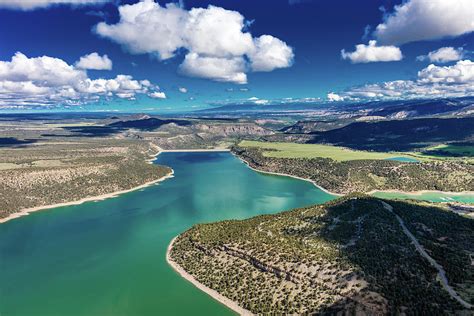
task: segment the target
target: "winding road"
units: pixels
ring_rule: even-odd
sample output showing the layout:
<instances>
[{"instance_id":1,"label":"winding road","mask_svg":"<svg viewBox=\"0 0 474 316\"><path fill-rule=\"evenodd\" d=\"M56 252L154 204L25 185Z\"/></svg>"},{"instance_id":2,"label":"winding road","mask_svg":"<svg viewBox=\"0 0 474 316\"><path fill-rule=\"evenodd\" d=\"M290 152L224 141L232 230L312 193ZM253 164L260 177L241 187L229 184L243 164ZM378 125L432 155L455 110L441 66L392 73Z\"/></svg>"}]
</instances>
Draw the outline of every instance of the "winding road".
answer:
<instances>
[{"instance_id":1,"label":"winding road","mask_svg":"<svg viewBox=\"0 0 474 316\"><path fill-rule=\"evenodd\" d=\"M433 259L426 251L413 234L409 231L404 222L402 218L395 213L392 206L387 203L382 201L383 207L395 216L400 224L404 233L409 237L416 248L417 251L430 262L430 264L438 270L438 279L441 283L443 287L453 299L457 300L460 304L467 308L472 308L472 305L461 298L451 286L449 285L444 268Z\"/></svg>"}]
</instances>

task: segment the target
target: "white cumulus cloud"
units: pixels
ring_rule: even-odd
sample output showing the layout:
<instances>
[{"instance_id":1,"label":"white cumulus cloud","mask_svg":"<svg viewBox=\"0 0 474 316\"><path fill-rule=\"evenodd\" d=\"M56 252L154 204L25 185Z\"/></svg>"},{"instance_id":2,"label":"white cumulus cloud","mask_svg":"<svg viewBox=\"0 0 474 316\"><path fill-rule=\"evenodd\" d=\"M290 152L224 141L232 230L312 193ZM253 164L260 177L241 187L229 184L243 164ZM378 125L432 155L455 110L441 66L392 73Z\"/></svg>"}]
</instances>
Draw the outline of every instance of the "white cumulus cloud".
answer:
<instances>
[{"instance_id":1,"label":"white cumulus cloud","mask_svg":"<svg viewBox=\"0 0 474 316\"><path fill-rule=\"evenodd\" d=\"M456 49L452 47L442 47L437 50L429 52L427 55L418 56L417 59L421 61L428 60L431 62L436 63L445 63L460 60L464 58L464 51L462 47L460 47Z\"/></svg>"},{"instance_id":2,"label":"white cumulus cloud","mask_svg":"<svg viewBox=\"0 0 474 316\"><path fill-rule=\"evenodd\" d=\"M341 96L335 93L331 92L327 94L327 99L332 102L335 101L344 101L344 97Z\"/></svg>"},{"instance_id":3,"label":"white cumulus cloud","mask_svg":"<svg viewBox=\"0 0 474 316\"><path fill-rule=\"evenodd\" d=\"M400 99L423 98L457 97L470 96L474 96L474 62L467 60L462 60L451 66L437 66L432 64L418 72L416 80L398 80L372 84L368 84L360 87L354 87L338 93L342 97L349 100L360 99Z\"/></svg>"},{"instance_id":4,"label":"white cumulus cloud","mask_svg":"<svg viewBox=\"0 0 474 316\"><path fill-rule=\"evenodd\" d=\"M95 52L81 57L80 58L78 62L76 62L76 67L81 69L96 70L111 70L112 68L112 62L107 55L100 56L97 52Z\"/></svg>"},{"instance_id":5,"label":"white cumulus cloud","mask_svg":"<svg viewBox=\"0 0 474 316\"><path fill-rule=\"evenodd\" d=\"M147 95L149 96L149 97L157 99L166 99L166 94L164 92L158 91L154 91L156 92L153 92Z\"/></svg>"},{"instance_id":6,"label":"white cumulus cloud","mask_svg":"<svg viewBox=\"0 0 474 316\"><path fill-rule=\"evenodd\" d=\"M230 82L240 84L247 84L246 66L244 58L239 56L235 57L213 57L201 56L196 53L188 53L180 67L180 71L188 76L204 78L210 79L221 82Z\"/></svg>"},{"instance_id":7,"label":"white cumulus cloud","mask_svg":"<svg viewBox=\"0 0 474 316\"><path fill-rule=\"evenodd\" d=\"M292 48L279 39L269 35L263 35L255 39L251 33L246 31L247 24L243 16L238 12L211 5L206 8L194 8L186 10L173 3L169 3L163 6L151 0L145 0L132 5L123 5L119 7L120 19L116 24L99 23L95 29L96 33L121 45L130 52L136 54L148 53L162 60L173 58L183 49L187 52L183 62L180 66L180 71L185 75L209 79L223 82L246 83L248 71L271 71L275 69L288 67L292 65L294 56Z\"/></svg>"},{"instance_id":8,"label":"white cumulus cloud","mask_svg":"<svg viewBox=\"0 0 474 316\"><path fill-rule=\"evenodd\" d=\"M250 102L257 105L265 105L269 103L270 101L266 99L261 99L257 97L254 96L244 100Z\"/></svg>"},{"instance_id":9,"label":"white cumulus cloud","mask_svg":"<svg viewBox=\"0 0 474 316\"><path fill-rule=\"evenodd\" d=\"M78 70L61 59L45 56L33 58L29 58L25 55L19 52L12 57L11 61L0 61L0 81L25 82L35 83L37 85L52 87L60 86L66 84L72 85L76 82L86 79L87 77L85 72Z\"/></svg>"},{"instance_id":10,"label":"white cumulus cloud","mask_svg":"<svg viewBox=\"0 0 474 316\"><path fill-rule=\"evenodd\" d=\"M293 61L294 55L293 50L285 43L277 38L269 35L262 35L254 40L255 47L249 55L251 62L251 67L253 71L271 71L277 68L286 68L291 66Z\"/></svg>"},{"instance_id":11,"label":"white cumulus cloud","mask_svg":"<svg viewBox=\"0 0 474 316\"><path fill-rule=\"evenodd\" d=\"M16 9L25 10L32 10L40 8L45 8L54 5L75 5L73 6L88 5L99 4L111 1L112 0L0 0L0 8Z\"/></svg>"},{"instance_id":12,"label":"white cumulus cloud","mask_svg":"<svg viewBox=\"0 0 474 316\"><path fill-rule=\"evenodd\" d=\"M159 91L159 87L146 80L137 80L127 75L118 75L114 78L108 79L103 78L93 79L89 78L86 70L69 64L61 59L47 56L35 57L29 57L19 52L8 61L0 61L0 105L22 106L27 105L42 106L51 106L59 104L81 104L105 98L114 97L132 99L138 94L152 94Z\"/></svg>"},{"instance_id":13,"label":"white cumulus cloud","mask_svg":"<svg viewBox=\"0 0 474 316\"><path fill-rule=\"evenodd\" d=\"M164 60L173 57L177 48L185 46L185 40L183 37L183 28L189 17L187 12L176 5L171 3L163 7L152 1L144 1L131 5L123 5L119 7L120 21L116 24L108 24L104 22L99 23L95 29L96 33L102 36L110 39L122 45L132 53L138 54L143 53L151 53Z\"/></svg>"},{"instance_id":14,"label":"white cumulus cloud","mask_svg":"<svg viewBox=\"0 0 474 316\"><path fill-rule=\"evenodd\" d=\"M421 82L426 83L444 83L448 84L463 83L470 83L474 84L474 62L467 60L462 60L451 66L438 66L431 64L424 69L418 72L418 77Z\"/></svg>"},{"instance_id":15,"label":"white cumulus cloud","mask_svg":"<svg viewBox=\"0 0 474 316\"><path fill-rule=\"evenodd\" d=\"M211 5L207 8L194 8L189 11L187 20L184 26L183 38L185 39L185 47L191 51L200 55L218 57L241 56L247 53L253 49L253 39L251 34L247 32L241 32L245 25L244 17L238 11L232 11Z\"/></svg>"},{"instance_id":16,"label":"white cumulus cloud","mask_svg":"<svg viewBox=\"0 0 474 316\"><path fill-rule=\"evenodd\" d=\"M386 17L384 22L378 25L375 30L374 35L378 42L384 45L399 45L410 42L428 40L438 39L446 37L453 37L474 31L474 1L470 0L410 0L394 7L394 12Z\"/></svg>"},{"instance_id":17,"label":"white cumulus cloud","mask_svg":"<svg viewBox=\"0 0 474 316\"><path fill-rule=\"evenodd\" d=\"M350 60L353 63L360 63L381 62L398 61L402 59L403 57L401 50L397 47L393 46L377 46L377 42L375 40L371 40L368 45L360 44L356 45L356 50L352 52L347 52L343 49L341 53L342 58Z\"/></svg>"}]
</instances>

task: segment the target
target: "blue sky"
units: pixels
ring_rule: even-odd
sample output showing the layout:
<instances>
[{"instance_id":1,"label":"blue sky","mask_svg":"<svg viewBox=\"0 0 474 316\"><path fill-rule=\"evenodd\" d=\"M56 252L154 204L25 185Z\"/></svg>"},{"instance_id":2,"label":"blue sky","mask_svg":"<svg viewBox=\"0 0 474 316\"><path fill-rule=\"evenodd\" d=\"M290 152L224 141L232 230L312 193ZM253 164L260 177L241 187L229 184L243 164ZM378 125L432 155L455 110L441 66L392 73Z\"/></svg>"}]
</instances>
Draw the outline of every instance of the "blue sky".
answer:
<instances>
[{"instance_id":1,"label":"blue sky","mask_svg":"<svg viewBox=\"0 0 474 316\"><path fill-rule=\"evenodd\" d=\"M459 8L454 8L452 14L461 14L456 26L445 32L429 33L438 26L441 30L446 23L440 16L421 16L413 34L403 34L409 27L397 29L387 23L389 17L397 17L397 5L407 5L421 0L407 2L384 0L289 1L285 0L259 1L182 1L175 7L185 13L194 8L206 8L210 5L240 14L244 18L242 34L250 34L254 42L263 35L271 35L274 44L267 47L260 62L243 48L248 53L234 53L240 44L236 42L235 47L197 48L199 43L178 45L173 57L166 57L161 44L175 39L157 31L143 36L139 45L134 38L116 40L120 35L96 31L96 25L102 21L109 30L120 22L118 7L138 1L119 1L102 3L89 3L80 6L60 5L48 5L48 0L41 7L27 8L17 5L15 0L6 0L6 5L0 3L0 59L9 70L3 70L0 63L0 97L5 96L0 104L0 111L27 111L32 109L67 110L173 111L192 110L209 106L214 103L241 102L252 97L262 100L262 104L277 99L321 98L325 102L328 92L334 92L336 100L359 100L367 96L405 98L433 87L444 92L433 97L451 96L453 91L451 79L436 77L446 68L447 72L472 71L471 64L457 65L458 59L471 61L474 48L474 14L462 15L463 10L474 9L474 2L463 0L433 0L441 5L447 1L459 2ZM49 77L42 79L41 74L44 61L38 67L35 60L27 66L39 74L33 78L16 73L11 63L12 58L18 51L27 56L17 62L30 63L29 59L44 56L60 59L75 69L80 57L95 52L100 56L107 55L114 65L111 70L82 69L77 78L60 87L64 90L79 80L113 79L120 74L132 76L134 80L149 80L151 87L141 86L130 96L115 90L105 99L101 93L82 92L72 98L60 96L44 101L49 90L42 86ZM228 69L230 59L244 61L245 85L240 75L234 79L234 72L217 75L212 72L207 60L198 59L187 68L183 66L185 56L196 50L198 58L219 58L219 66ZM351 54L357 44L368 45L369 40L377 40L376 47L389 47L384 51L370 51L342 58L341 49ZM25 89L24 93L16 93L16 88L2 88L1 80L24 84L30 82L45 89ZM470 94L474 79L464 76L455 89L455 96ZM388 88L380 83L404 80L396 85L402 94L390 95L380 90ZM436 59L426 55L443 47L453 48ZM392 35L374 33L376 26L385 23ZM226 25L220 26L217 19L211 27L221 31L225 45ZM418 73L430 64L434 65L423 78ZM185 41L199 40L192 32ZM164 24L170 28L180 28L183 24ZM266 62L267 55L276 56L274 62ZM374 53L376 59L387 60L366 62ZM157 1L163 10L167 1ZM154 91L160 98L149 98ZM449 86L437 87L445 81ZM91 2L100 2L106 0L84 0ZM180 92L179 88L186 88L186 93ZM366 88L367 83L378 85ZM412 10L417 14L414 3ZM356 87L363 87L363 93Z\"/></svg>"}]
</instances>

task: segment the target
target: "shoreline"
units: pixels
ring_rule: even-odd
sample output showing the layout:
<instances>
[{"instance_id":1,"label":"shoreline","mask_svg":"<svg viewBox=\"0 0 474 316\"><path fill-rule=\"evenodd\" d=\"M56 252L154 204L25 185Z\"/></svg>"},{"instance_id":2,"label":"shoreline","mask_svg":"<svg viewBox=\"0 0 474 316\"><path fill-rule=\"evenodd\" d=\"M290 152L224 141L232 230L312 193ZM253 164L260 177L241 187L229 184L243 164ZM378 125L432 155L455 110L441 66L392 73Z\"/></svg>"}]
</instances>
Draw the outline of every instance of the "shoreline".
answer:
<instances>
[{"instance_id":1,"label":"shoreline","mask_svg":"<svg viewBox=\"0 0 474 316\"><path fill-rule=\"evenodd\" d=\"M204 285L196 280L192 275L187 272L180 266L171 258L170 253L174 243L178 236L177 236L172 239L167 248L166 255L166 261L173 269L177 273L184 279L193 284L197 288L228 308L241 315L253 315L250 311L245 309L241 307L235 302L222 295L216 291Z\"/></svg>"},{"instance_id":2,"label":"shoreline","mask_svg":"<svg viewBox=\"0 0 474 316\"><path fill-rule=\"evenodd\" d=\"M141 189L165 180L174 176L174 171L172 168L170 173L158 179L150 181L138 186L128 189L109 193L98 196L86 197L75 201L58 203L54 204L27 208L11 214L4 218L0 218L0 224L38 211L61 207L67 206L78 205L86 202L102 200L115 197L119 195ZM236 157L250 169L256 172L266 174L288 177L309 182L325 193L340 197L346 195L329 191L318 184L313 180L288 174L266 171L257 169L249 165L249 163L234 153L229 149L222 148L206 149L187 149L165 150L157 146L158 151L156 154L152 154L150 158L145 161L151 165L159 154L169 152L169 153L188 152L228 152ZM444 194L449 196L472 195L474 196L474 191L453 192L434 190L404 191L393 189L389 190L372 190L364 194L372 195L376 193L395 193L409 195L415 195L419 196L426 193Z\"/></svg>"},{"instance_id":3,"label":"shoreline","mask_svg":"<svg viewBox=\"0 0 474 316\"><path fill-rule=\"evenodd\" d=\"M395 193L409 195L416 195L420 196L426 193L431 193L448 195L452 196L469 195L474 195L474 191L468 191L456 192L433 190L406 191L394 189L389 189L387 190L372 190L368 192L364 192L364 194L371 195L378 193ZM231 153L235 156L245 164L250 169L260 173L289 177L309 182L326 193L336 196L341 197L347 194L342 194L329 191L318 184L313 180L292 175L288 174L266 171L257 169L249 165L249 163L237 155L233 153Z\"/></svg>"},{"instance_id":4,"label":"shoreline","mask_svg":"<svg viewBox=\"0 0 474 316\"><path fill-rule=\"evenodd\" d=\"M230 152L230 149L222 148L214 148L212 149L173 149L167 150L161 149L160 152L164 152L165 153L169 152L169 153L188 152Z\"/></svg>"},{"instance_id":5,"label":"shoreline","mask_svg":"<svg viewBox=\"0 0 474 316\"><path fill-rule=\"evenodd\" d=\"M11 220L26 216L34 212L55 208L68 206L79 205L87 202L98 201L116 197L123 194L142 189L165 180L174 177L174 169L170 173L158 179L150 181L138 186L128 189L109 193L97 196L89 197L84 198L79 200L69 202L65 202L54 204L42 206L27 208L11 214L9 216L0 219L0 224L4 223Z\"/></svg>"},{"instance_id":6,"label":"shoreline","mask_svg":"<svg viewBox=\"0 0 474 316\"><path fill-rule=\"evenodd\" d=\"M313 180L300 177L288 174L260 170L253 167L246 161L237 155L233 153L232 154L236 157L242 162L250 169L256 172L266 174L282 176L302 180L308 182L309 182L315 186L319 189L326 193L340 197L344 196L344 194L335 193L328 190L319 185L314 181Z\"/></svg>"},{"instance_id":7,"label":"shoreline","mask_svg":"<svg viewBox=\"0 0 474 316\"><path fill-rule=\"evenodd\" d=\"M31 213L55 208L68 206L79 205L87 202L98 201L116 197L123 194L142 189L170 178L174 177L174 170L170 168L171 170L168 174L159 178L131 188L123 190L112 192L97 196L87 197L77 200L68 202L64 202L53 204L34 207L23 209L17 212L13 213L8 216L4 218L0 218L0 224L31 214ZM146 162L151 164L161 152L160 150L155 154L151 155L151 158L147 159Z\"/></svg>"}]
</instances>

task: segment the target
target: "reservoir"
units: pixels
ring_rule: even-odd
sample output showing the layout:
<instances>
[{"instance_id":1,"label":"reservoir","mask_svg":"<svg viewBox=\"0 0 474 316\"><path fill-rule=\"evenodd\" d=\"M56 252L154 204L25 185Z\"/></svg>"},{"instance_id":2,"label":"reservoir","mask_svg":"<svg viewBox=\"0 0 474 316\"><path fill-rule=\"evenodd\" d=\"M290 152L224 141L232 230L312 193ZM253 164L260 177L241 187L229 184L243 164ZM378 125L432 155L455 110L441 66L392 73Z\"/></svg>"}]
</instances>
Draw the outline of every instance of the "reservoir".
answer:
<instances>
[{"instance_id":1,"label":"reservoir","mask_svg":"<svg viewBox=\"0 0 474 316\"><path fill-rule=\"evenodd\" d=\"M418 162L420 161L414 158L408 157L390 157L392 158L387 158L384 160L390 160L404 162Z\"/></svg>"},{"instance_id":2,"label":"reservoir","mask_svg":"<svg viewBox=\"0 0 474 316\"><path fill-rule=\"evenodd\" d=\"M182 278L165 262L166 249L171 239L195 224L228 219L242 219L328 201L335 197L319 189L309 182L287 177L257 173L228 152L181 152L160 154L154 162L172 167L175 172L174 177L144 189L124 194L114 198L37 212L30 215L9 221L0 225L0 315L102 315L225 315L233 313ZM473 195L448 195L430 192L417 196L387 192L374 194L379 197L392 198L415 198L436 201L456 200L462 202L474 202Z\"/></svg>"},{"instance_id":3,"label":"reservoir","mask_svg":"<svg viewBox=\"0 0 474 316\"><path fill-rule=\"evenodd\" d=\"M175 172L174 177L156 185L106 200L36 212L0 225L0 315L115 315L226 315L232 312L184 280L167 265L165 258L166 249L171 239L194 224L229 219L241 219L327 201L335 197L320 190L308 182L291 178L257 173L229 153L208 152L194 153L161 153L155 162L172 167Z\"/></svg>"}]
</instances>

